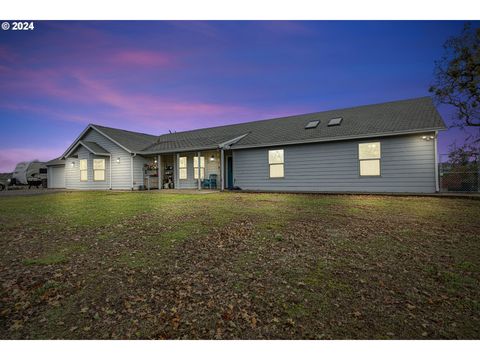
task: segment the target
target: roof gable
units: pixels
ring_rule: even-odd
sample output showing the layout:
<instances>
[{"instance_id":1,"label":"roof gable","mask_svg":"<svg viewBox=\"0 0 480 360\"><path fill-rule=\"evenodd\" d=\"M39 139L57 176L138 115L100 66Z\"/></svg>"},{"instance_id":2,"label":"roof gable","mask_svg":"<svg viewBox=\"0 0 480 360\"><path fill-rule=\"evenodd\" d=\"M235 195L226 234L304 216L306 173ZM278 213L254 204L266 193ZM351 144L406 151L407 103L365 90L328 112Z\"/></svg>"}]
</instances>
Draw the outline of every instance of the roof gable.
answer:
<instances>
[{"instance_id":1,"label":"roof gable","mask_svg":"<svg viewBox=\"0 0 480 360\"><path fill-rule=\"evenodd\" d=\"M122 147L126 150L130 152L140 152L144 149L149 146L157 140L158 136L142 133L113 128L92 124L91 126L103 135Z\"/></svg>"},{"instance_id":2,"label":"roof gable","mask_svg":"<svg viewBox=\"0 0 480 360\"><path fill-rule=\"evenodd\" d=\"M61 158L65 158L72 150L78 146L78 144L90 130L95 131L128 152L132 153L139 152L153 143L158 137L154 135L133 132L119 129L111 128L93 124L89 124L62 155ZM104 154L109 152L103 149Z\"/></svg>"}]
</instances>

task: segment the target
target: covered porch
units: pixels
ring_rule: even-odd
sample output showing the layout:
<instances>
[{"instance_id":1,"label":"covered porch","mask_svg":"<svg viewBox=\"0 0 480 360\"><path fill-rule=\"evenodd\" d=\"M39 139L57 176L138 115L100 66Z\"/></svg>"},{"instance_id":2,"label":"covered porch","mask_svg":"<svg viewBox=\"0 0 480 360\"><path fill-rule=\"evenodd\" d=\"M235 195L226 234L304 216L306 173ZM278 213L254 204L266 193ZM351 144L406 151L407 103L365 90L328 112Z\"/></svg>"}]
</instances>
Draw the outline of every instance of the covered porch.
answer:
<instances>
[{"instance_id":1,"label":"covered porch","mask_svg":"<svg viewBox=\"0 0 480 360\"><path fill-rule=\"evenodd\" d=\"M174 189L179 190L183 189L198 190L223 190L233 186L233 164L230 150L212 149L206 149L208 150L165 153L149 157L149 161L146 165L144 175L149 178L148 182L155 185L150 187L150 189ZM149 188L146 183L145 188Z\"/></svg>"}]
</instances>

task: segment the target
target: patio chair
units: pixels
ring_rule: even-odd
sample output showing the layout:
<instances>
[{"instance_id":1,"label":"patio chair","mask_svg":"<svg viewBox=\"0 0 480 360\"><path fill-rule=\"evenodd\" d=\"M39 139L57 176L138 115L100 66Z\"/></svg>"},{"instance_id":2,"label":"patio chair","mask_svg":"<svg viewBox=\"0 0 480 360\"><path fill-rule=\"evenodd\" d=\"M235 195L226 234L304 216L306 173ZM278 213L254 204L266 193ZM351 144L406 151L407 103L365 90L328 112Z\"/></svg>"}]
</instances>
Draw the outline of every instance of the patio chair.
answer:
<instances>
[{"instance_id":1,"label":"patio chair","mask_svg":"<svg viewBox=\"0 0 480 360\"><path fill-rule=\"evenodd\" d=\"M218 175L216 174L210 174L208 179L204 179L201 184L202 188L215 189L217 188L217 179Z\"/></svg>"}]
</instances>

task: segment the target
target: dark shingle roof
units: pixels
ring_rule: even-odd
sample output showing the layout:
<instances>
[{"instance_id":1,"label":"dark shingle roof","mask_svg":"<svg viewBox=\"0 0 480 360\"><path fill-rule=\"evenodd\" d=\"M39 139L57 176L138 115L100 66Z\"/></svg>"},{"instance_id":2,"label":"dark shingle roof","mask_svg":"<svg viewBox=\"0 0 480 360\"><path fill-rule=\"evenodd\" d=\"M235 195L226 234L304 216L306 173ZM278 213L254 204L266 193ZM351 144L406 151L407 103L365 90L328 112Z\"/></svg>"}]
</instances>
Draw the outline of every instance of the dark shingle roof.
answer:
<instances>
[{"instance_id":1,"label":"dark shingle roof","mask_svg":"<svg viewBox=\"0 0 480 360\"><path fill-rule=\"evenodd\" d=\"M309 141L330 141L338 139L355 138L365 136L384 135L446 128L432 101L429 97L420 98L370 105L293 116L229 125L195 130L162 135L158 137L156 143L144 148L144 152L157 152L212 147L216 147L221 143L245 134L248 134L232 146L233 148L302 142ZM343 118L341 125L328 127L327 124L330 119L339 117ZM312 120L320 120L320 124L316 128L310 129L305 129L305 125Z\"/></svg>"},{"instance_id":2,"label":"dark shingle roof","mask_svg":"<svg viewBox=\"0 0 480 360\"><path fill-rule=\"evenodd\" d=\"M80 143L87 147L91 151L95 154L99 155L104 154L109 154L109 152L99 145L97 143L89 141L80 141Z\"/></svg>"},{"instance_id":3,"label":"dark shingle roof","mask_svg":"<svg viewBox=\"0 0 480 360\"><path fill-rule=\"evenodd\" d=\"M158 136L142 133L135 132L113 128L92 124L92 126L129 150L135 152L139 152L149 146L157 140Z\"/></svg>"},{"instance_id":4,"label":"dark shingle roof","mask_svg":"<svg viewBox=\"0 0 480 360\"><path fill-rule=\"evenodd\" d=\"M438 130L446 128L432 101L429 97L418 98L321 112L221 126L161 135L157 136L118 129L97 125L91 125L132 152L148 153L193 150L209 148L216 148L220 144L241 136L245 136L231 147L235 148L321 141L332 141L342 139L368 137L379 135L397 134L427 130ZM327 126L330 119L339 117L344 118L339 126ZM321 120L317 128L305 129L305 125L312 120Z\"/></svg>"},{"instance_id":5,"label":"dark shingle roof","mask_svg":"<svg viewBox=\"0 0 480 360\"><path fill-rule=\"evenodd\" d=\"M65 160L62 160L61 157L50 160L44 164L47 166L64 165L65 165Z\"/></svg>"}]
</instances>

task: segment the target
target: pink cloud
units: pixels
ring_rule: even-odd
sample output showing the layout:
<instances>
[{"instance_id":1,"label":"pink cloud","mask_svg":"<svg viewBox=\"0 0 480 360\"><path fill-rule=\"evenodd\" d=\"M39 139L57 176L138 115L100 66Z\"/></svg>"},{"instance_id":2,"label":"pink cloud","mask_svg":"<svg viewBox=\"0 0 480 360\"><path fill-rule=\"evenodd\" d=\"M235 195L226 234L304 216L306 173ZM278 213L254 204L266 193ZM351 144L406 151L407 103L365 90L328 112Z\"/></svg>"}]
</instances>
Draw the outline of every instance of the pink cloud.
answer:
<instances>
[{"instance_id":1,"label":"pink cloud","mask_svg":"<svg viewBox=\"0 0 480 360\"><path fill-rule=\"evenodd\" d=\"M147 122L156 121L162 118L168 121L174 118L183 118L187 117L196 118L208 116L214 116L228 113L232 113L246 110L245 108L229 105L197 101L189 101L172 98L168 98L147 94L128 94L120 91L106 82L97 80L89 77L84 74L77 73L75 77L84 88L84 91L89 94L94 94L93 98L97 101L110 106L121 112L123 115L130 116L138 120Z\"/></svg>"},{"instance_id":2,"label":"pink cloud","mask_svg":"<svg viewBox=\"0 0 480 360\"><path fill-rule=\"evenodd\" d=\"M24 161L30 161L34 160L47 161L57 157L61 155L65 149L47 148L5 148L0 150L0 172L13 172L17 163Z\"/></svg>"},{"instance_id":3,"label":"pink cloud","mask_svg":"<svg viewBox=\"0 0 480 360\"><path fill-rule=\"evenodd\" d=\"M112 62L124 65L147 66L163 66L171 64L173 59L172 55L160 52L152 51L130 50L126 50L118 53L112 57Z\"/></svg>"}]
</instances>

